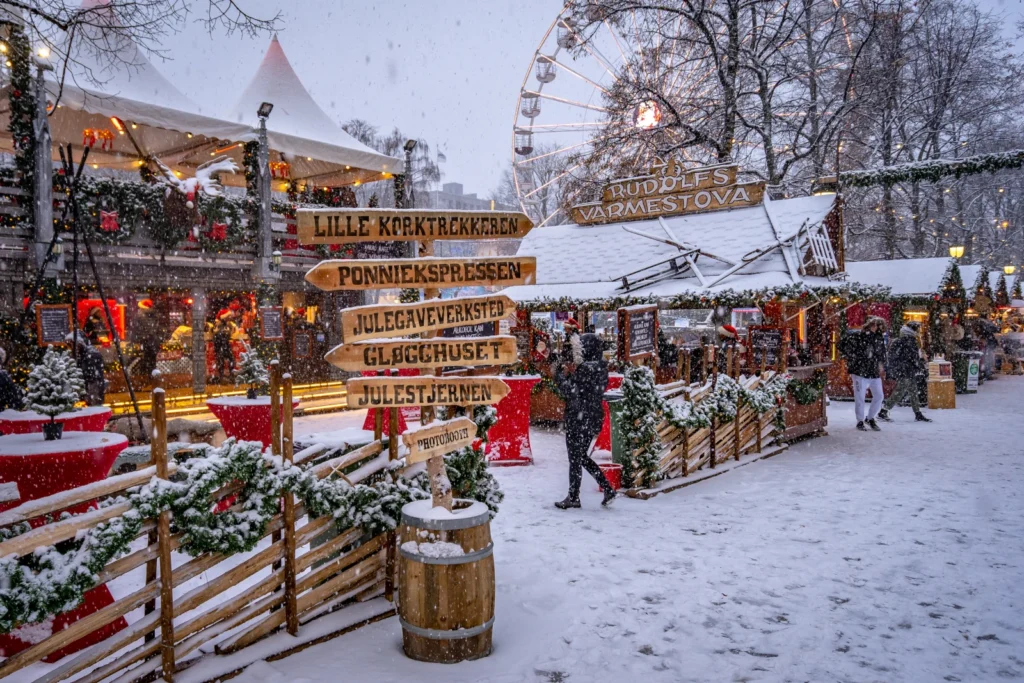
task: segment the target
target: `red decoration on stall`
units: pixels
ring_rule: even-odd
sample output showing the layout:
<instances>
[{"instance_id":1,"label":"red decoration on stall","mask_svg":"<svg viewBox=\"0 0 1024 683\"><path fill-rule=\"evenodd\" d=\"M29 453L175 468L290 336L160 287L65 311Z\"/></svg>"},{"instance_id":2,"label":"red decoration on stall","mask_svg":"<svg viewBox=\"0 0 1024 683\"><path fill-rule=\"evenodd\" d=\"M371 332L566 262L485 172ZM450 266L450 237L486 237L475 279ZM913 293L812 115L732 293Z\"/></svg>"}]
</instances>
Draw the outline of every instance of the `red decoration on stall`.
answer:
<instances>
[{"instance_id":1,"label":"red decoration on stall","mask_svg":"<svg viewBox=\"0 0 1024 683\"><path fill-rule=\"evenodd\" d=\"M113 211L109 212L100 210L100 229L105 232L117 232L120 228L118 218L118 211Z\"/></svg>"},{"instance_id":2,"label":"red decoration on stall","mask_svg":"<svg viewBox=\"0 0 1024 683\"><path fill-rule=\"evenodd\" d=\"M101 145L101 150L105 150L112 149L114 138L113 132L107 129L101 129L87 128L83 130L83 146L92 147L99 141Z\"/></svg>"},{"instance_id":3,"label":"red decoration on stall","mask_svg":"<svg viewBox=\"0 0 1024 683\"><path fill-rule=\"evenodd\" d=\"M214 222L208 234L209 238L216 241L224 241L227 237L227 223L222 223Z\"/></svg>"}]
</instances>

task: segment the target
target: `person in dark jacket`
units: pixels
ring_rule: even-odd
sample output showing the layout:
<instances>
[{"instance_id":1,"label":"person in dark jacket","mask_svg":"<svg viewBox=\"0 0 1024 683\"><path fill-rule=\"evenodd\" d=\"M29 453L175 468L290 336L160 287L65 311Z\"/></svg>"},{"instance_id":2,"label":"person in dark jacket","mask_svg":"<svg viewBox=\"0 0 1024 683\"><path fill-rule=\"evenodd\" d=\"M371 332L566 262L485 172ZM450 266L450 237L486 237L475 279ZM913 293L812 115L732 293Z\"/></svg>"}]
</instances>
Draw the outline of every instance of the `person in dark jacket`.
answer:
<instances>
[{"instance_id":1,"label":"person in dark jacket","mask_svg":"<svg viewBox=\"0 0 1024 683\"><path fill-rule=\"evenodd\" d=\"M23 395L19 386L15 383L7 372L5 368L7 356L5 350L0 347L0 411L9 409L18 410L23 410Z\"/></svg>"},{"instance_id":2,"label":"person in dark jacket","mask_svg":"<svg viewBox=\"0 0 1024 683\"><path fill-rule=\"evenodd\" d=\"M82 374L86 390L85 401L88 406L102 406L105 399L106 382L104 372L104 361L99 351L90 344L87 338L83 335L78 337L78 343L77 364Z\"/></svg>"},{"instance_id":3,"label":"person in dark jacket","mask_svg":"<svg viewBox=\"0 0 1024 683\"><path fill-rule=\"evenodd\" d=\"M896 388L884 402L883 408L878 415L878 419L892 423L888 412L903 400L909 398L916 420L922 422L932 421L922 414L918 386L918 376L925 372L925 365L920 353L919 336L920 323L911 322L901 328L899 338L891 344L888 354L887 376L896 382Z\"/></svg>"},{"instance_id":4,"label":"person in dark jacket","mask_svg":"<svg viewBox=\"0 0 1024 683\"><path fill-rule=\"evenodd\" d=\"M886 356L886 349L884 336L885 322L882 318L871 316L860 329L849 332L843 343L842 352L853 383L857 429L867 431L865 424L875 431L881 431L875 420L882 406L884 396L882 383ZM870 406L865 414L866 393L870 390L872 395Z\"/></svg>"},{"instance_id":5,"label":"person in dark jacket","mask_svg":"<svg viewBox=\"0 0 1024 683\"><path fill-rule=\"evenodd\" d=\"M608 367L602 356L603 343L595 334L588 333L581 336L583 363L579 364L570 375L562 364L556 369L555 381L565 401L565 419L566 441L569 463L569 492L565 499L554 505L561 509L582 507L579 498L583 467L598 481L605 495L601 505L608 505L615 497L615 492L599 467L589 455L589 448L601 430L604 417L602 401L608 382Z\"/></svg>"}]
</instances>

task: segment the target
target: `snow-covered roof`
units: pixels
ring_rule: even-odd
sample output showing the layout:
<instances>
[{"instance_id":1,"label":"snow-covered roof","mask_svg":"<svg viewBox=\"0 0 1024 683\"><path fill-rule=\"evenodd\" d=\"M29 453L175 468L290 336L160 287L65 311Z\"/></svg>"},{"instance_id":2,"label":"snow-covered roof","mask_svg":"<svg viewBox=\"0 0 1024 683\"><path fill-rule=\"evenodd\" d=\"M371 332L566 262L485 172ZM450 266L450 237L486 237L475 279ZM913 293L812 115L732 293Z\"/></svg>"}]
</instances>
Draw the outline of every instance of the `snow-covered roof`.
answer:
<instances>
[{"instance_id":1,"label":"snow-covered roof","mask_svg":"<svg viewBox=\"0 0 1024 683\"><path fill-rule=\"evenodd\" d=\"M951 261L949 257L851 262L847 260L846 269L850 281L866 285L879 285L889 287L894 296L926 296L936 293L939 289L946 271ZM970 285L961 267L961 274L966 284Z\"/></svg>"},{"instance_id":2,"label":"snow-covered roof","mask_svg":"<svg viewBox=\"0 0 1024 683\"><path fill-rule=\"evenodd\" d=\"M773 201L766 197L763 204L753 207L636 221L583 226L570 224L533 229L521 242L517 255L537 257L537 285L508 288L505 292L514 299L524 301L561 297L602 298L622 295L621 278L682 254L679 248L659 240L668 240L701 250L695 261L709 284L729 268L730 264L715 258L739 265L756 250L778 244L775 237L788 238L803 226L821 223L834 206L834 194ZM752 289L793 283L783 256L775 251L750 263L711 289ZM693 273L688 273L628 293L637 296L674 294L705 289Z\"/></svg>"},{"instance_id":3,"label":"snow-covered roof","mask_svg":"<svg viewBox=\"0 0 1024 683\"><path fill-rule=\"evenodd\" d=\"M230 121L253 126L257 123L256 111L263 102L269 102L275 106L267 122L269 147L286 156L292 167L292 178L301 178L322 174L330 169L307 164L306 158L375 172L402 173L405 164L401 159L384 155L359 142L323 111L306 89L291 65L276 35L274 36L260 65L249 84L227 116Z\"/></svg>"}]
</instances>

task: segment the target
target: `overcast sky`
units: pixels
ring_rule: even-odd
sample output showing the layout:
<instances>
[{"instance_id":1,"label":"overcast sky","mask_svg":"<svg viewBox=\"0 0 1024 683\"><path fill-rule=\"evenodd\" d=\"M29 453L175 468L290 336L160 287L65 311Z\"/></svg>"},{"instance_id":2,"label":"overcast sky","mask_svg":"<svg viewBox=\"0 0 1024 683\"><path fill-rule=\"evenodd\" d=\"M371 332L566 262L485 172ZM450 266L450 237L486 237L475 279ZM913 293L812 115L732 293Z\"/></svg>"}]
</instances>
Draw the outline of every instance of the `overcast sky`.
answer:
<instances>
[{"instance_id":1,"label":"overcast sky","mask_svg":"<svg viewBox=\"0 0 1024 683\"><path fill-rule=\"evenodd\" d=\"M313 97L331 117L341 122L355 117L369 120L386 132L396 125L407 135L424 139L445 152L444 181L463 182L466 191L488 196L509 162L514 106L525 72L544 34L564 3L555 0L442 0L405 2L398 0L383 2L340 0L244 0L241 4L259 17L283 11L281 43L292 64ZM161 71L212 114L231 107L254 74L270 39L219 38L215 41L198 26L188 26L180 38L167 43L173 48L170 61L153 60ZM1024 16L1022 0L980 0L983 7L1004 13L1008 30Z\"/></svg>"}]
</instances>

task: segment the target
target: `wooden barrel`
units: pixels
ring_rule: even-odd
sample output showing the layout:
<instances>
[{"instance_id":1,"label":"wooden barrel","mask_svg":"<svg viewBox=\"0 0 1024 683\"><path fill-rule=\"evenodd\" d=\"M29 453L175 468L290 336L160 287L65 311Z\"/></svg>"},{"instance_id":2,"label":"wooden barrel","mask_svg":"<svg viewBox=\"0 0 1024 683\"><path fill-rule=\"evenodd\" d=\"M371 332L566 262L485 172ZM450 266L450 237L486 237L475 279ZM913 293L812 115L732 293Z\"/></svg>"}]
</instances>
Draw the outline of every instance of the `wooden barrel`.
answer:
<instances>
[{"instance_id":1,"label":"wooden barrel","mask_svg":"<svg viewBox=\"0 0 1024 683\"><path fill-rule=\"evenodd\" d=\"M430 500L411 502L403 507L399 543L399 616L403 631L404 652L412 659L429 662L450 663L487 656L491 652L495 594L493 550L489 525L490 513L483 503L466 500L455 500L451 514L442 508L433 508Z\"/></svg>"}]
</instances>

